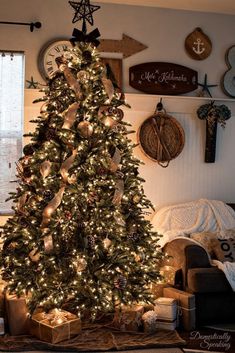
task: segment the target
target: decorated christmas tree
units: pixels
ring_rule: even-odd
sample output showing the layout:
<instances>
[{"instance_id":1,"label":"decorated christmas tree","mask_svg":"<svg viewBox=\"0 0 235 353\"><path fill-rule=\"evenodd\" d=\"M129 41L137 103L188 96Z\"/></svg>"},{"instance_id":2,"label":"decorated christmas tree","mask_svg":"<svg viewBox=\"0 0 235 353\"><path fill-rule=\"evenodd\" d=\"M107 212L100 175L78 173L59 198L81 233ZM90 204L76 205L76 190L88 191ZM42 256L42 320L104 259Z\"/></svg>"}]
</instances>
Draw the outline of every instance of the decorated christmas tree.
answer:
<instances>
[{"instance_id":1,"label":"decorated christmas tree","mask_svg":"<svg viewBox=\"0 0 235 353\"><path fill-rule=\"evenodd\" d=\"M159 265L162 255L157 244L158 235L152 231L150 222L145 219L145 213L151 207L151 202L145 197L142 184L144 180L139 175L138 168L141 162L132 155L134 146L128 136L129 124L124 121L121 106L126 105L124 95L111 81L97 51L99 33L97 28L87 35L86 30L86 21L91 22L92 7L87 0L83 7L76 7L76 3L70 2L76 10L77 19L83 19L83 31L75 29L71 40L74 45L73 49L67 51L57 60L58 70L48 82L48 88L44 89L43 105L39 116L32 121L36 123L35 132L31 134L31 142L24 147L24 154L17 164L19 187L10 197L14 203L14 216L8 219L2 230L3 247L1 253L2 276L7 282L7 289L18 296L25 295L31 312L40 307L47 311L54 308L65 308L82 315L88 311L93 319L100 312L113 312L119 305L153 301L148 286L160 278Z\"/></svg>"}]
</instances>

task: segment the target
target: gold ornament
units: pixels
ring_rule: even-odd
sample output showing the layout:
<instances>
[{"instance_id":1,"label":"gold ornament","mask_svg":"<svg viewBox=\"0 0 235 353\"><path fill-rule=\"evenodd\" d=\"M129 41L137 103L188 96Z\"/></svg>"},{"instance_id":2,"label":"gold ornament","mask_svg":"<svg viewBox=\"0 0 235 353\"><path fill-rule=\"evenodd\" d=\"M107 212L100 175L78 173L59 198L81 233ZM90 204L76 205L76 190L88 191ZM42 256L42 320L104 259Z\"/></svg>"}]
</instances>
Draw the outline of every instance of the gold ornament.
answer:
<instances>
[{"instance_id":1,"label":"gold ornament","mask_svg":"<svg viewBox=\"0 0 235 353\"><path fill-rule=\"evenodd\" d=\"M62 164L60 170L60 174L61 174L64 181L65 182L69 181L68 180L69 174L69 170L71 167L74 161L77 154L77 149L74 149L71 156L66 159Z\"/></svg>"},{"instance_id":2,"label":"gold ornament","mask_svg":"<svg viewBox=\"0 0 235 353\"><path fill-rule=\"evenodd\" d=\"M51 164L52 164L49 160L45 160L41 165L40 168L40 172L44 180L50 173L51 169Z\"/></svg>"},{"instance_id":3,"label":"gold ornament","mask_svg":"<svg viewBox=\"0 0 235 353\"><path fill-rule=\"evenodd\" d=\"M74 123L74 122L76 118L77 111L80 105L80 104L76 102L72 104L71 104L68 109L64 112L64 123L62 127L64 129L70 129Z\"/></svg>"},{"instance_id":4,"label":"gold ornament","mask_svg":"<svg viewBox=\"0 0 235 353\"><path fill-rule=\"evenodd\" d=\"M139 195L134 195L133 198L133 202L137 204L140 202L141 198Z\"/></svg>"},{"instance_id":5,"label":"gold ornament","mask_svg":"<svg viewBox=\"0 0 235 353\"><path fill-rule=\"evenodd\" d=\"M78 258L77 261L75 261L73 262L75 267L78 272L81 272L85 270L87 266L87 262L86 260L82 258Z\"/></svg>"},{"instance_id":6,"label":"gold ornament","mask_svg":"<svg viewBox=\"0 0 235 353\"><path fill-rule=\"evenodd\" d=\"M103 241L104 248L107 249L111 246L112 242L109 238L105 238Z\"/></svg>"},{"instance_id":7,"label":"gold ornament","mask_svg":"<svg viewBox=\"0 0 235 353\"><path fill-rule=\"evenodd\" d=\"M88 82L90 78L90 74L86 71L82 70L78 72L77 77L79 81L83 84L87 83Z\"/></svg>"},{"instance_id":8,"label":"gold ornament","mask_svg":"<svg viewBox=\"0 0 235 353\"><path fill-rule=\"evenodd\" d=\"M78 129L83 138L89 138L93 133L93 128L92 124L88 121L83 121L78 124Z\"/></svg>"},{"instance_id":9,"label":"gold ornament","mask_svg":"<svg viewBox=\"0 0 235 353\"><path fill-rule=\"evenodd\" d=\"M99 108L98 115L98 116L102 123L107 127L112 128L116 127L121 120L122 120L124 115L122 110L118 108L111 106L102 106Z\"/></svg>"},{"instance_id":10,"label":"gold ornament","mask_svg":"<svg viewBox=\"0 0 235 353\"><path fill-rule=\"evenodd\" d=\"M38 262L40 258L40 252L39 254L38 249L35 249L31 250L29 254L29 258L34 262Z\"/></svg>"}]
</instances>

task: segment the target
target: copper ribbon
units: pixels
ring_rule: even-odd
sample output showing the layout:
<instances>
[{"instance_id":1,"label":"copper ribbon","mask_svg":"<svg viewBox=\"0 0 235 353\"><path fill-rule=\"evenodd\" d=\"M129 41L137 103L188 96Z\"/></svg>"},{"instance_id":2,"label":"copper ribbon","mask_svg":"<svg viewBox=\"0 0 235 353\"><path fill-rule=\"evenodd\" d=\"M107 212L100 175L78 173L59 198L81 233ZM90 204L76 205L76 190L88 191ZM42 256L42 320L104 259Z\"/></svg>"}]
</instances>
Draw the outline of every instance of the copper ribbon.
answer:
<instances>
[{"instance_id":1,"label":"copper ribbon","mask_svg":"<svg viewBox=\"0 0 235 353\"><path fill-rule=\"evenodd\" d=\"M81 99L82 96L81 89L80 85L78 81L73 75L70 69L67 65L68 64L63 64L59 66L59 68L64 74L65 78L67 82L75 93L77 98L80 99Z\"/></svg>"},{"instance_id":2,"label":"copper ribbon","mask_svg":"<svg viewBox=\"0 0 235 353\"><path fill-rule=\"evenodd\" d=\"M41 165L40 168L40 172L44 180L50 173L51 169L51 164L52 164L49 160L45 160Z\"/></svg>"},{"instance_id":3,"label":"copper ribbon","mask_svg":"<svg viewBox=\"0 0 235 353\"><path fill-rule=\"evenodd\" d=\"M121 153L119 149L117 148L116 147L115 152L113 156L110 160L110 171L112 172L116 172L118 168L118 166L121 160Z\"/></svg>"},{"instance_id":4,"label":"copper ribbon","mask_svg":"<svg viewBox=\"0 0 235 353\"><path fill-rule=\"evenodd\" d=\"M28 197L30 194L29 192L25 192L22 196L19 197L18 202L18 206L17 204L18 208L18 211L23 211L23 206L24 206L26 202Z\"/></svg>"},{"instance_id":5,"label":"copper ribbon","mask_svg":"<svg viewBox=\"0 0 235 353\"><path fill-rule=\"evenodd\" d=\"M124 191L124 181L122 179L118 179L120 180L117 180L116 184L115 191L112 202L115 205L119 205L121 202Z\"/></svg>"},{"instance_id":6,"label":"copper ribbon","mask_svg":"<svg viewBox=\"0 0 235 353\"><path fill-rule=\"evenodd\" d=\"M64 115L64 123L62 127L64 129L70 129L74 123L74 122L76 118L77 111L79 107L79 103L75 102L76 103L71 104L65 112Z\"/></svg>"},{"instance_id":7,"label":"copper ribbon","mask_svg":"<svg viewBox=\"0 0 235 353\"><path fill-rule=\"evenodd\" d=\"M53 244L53 240L52 235L49 235L45 236L43 240L44 242L45 251L47 254L51 252L52 251L54 247Z\"/></svg>"},{"instance_id":8,"label":"copper ribbon","mask_svg":"<svg viewBox=\"0 0 235 353\"><path fill-rule=\"evenodd\" d=\"M60 174L61 174L64 181L64 182L68 182L69 173L68 172L72 165L77 154L77 149L74 149L70 157L67 158L62 164L60 170Z\"/></svg>"},{"instance_id":9,"label":"copper ribbon","mask_svg":"<svg viewBox=\"0 0 235 353\"><path fill-rule=\"evenodd\" d=\"M104 77L101 79L105 89L107 95L108 95L109 101L110 103L112 99L115 91L114 92L114 88L113 84L111 80L106 78L107 77Z\"/></svg>"},{"instance_id":10,"label":"copper ribbon","mask_svg":"<svg viewBox=\"0 0 235 353\"><path fill-rule=\"evenodd\" d=\"M50 221L51 216L60 204L62 200L63 194L65 190L65 186L64 186L59 189L59 190L55 195L54 197L43 210L43 217L41 225L42 228L46 228L45 227Z\"/></svg>"}]
</instances>

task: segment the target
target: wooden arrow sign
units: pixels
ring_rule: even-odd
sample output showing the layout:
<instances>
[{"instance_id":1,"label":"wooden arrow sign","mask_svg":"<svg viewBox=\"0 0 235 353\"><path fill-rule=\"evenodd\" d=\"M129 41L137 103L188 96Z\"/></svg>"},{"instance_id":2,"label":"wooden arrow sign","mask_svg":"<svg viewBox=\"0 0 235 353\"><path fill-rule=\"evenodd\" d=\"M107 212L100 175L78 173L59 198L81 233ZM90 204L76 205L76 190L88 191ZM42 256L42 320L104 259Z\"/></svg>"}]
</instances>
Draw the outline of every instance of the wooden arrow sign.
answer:
<instances>
[{"instance_id":1,"label":"wooden arrow sign","mask_svg":"<svg viewBox=\"0 0 235 353\"><path fill-rule=\"evenodd\" d=\"M147 46L126 35L124 33L121 40L106 39L102 39L101 38L99 47L98 47L100 52L108 52L123 53L123 57L126 58L139 52L149 47L147 47Z\"/></svg>"}]
</instances>

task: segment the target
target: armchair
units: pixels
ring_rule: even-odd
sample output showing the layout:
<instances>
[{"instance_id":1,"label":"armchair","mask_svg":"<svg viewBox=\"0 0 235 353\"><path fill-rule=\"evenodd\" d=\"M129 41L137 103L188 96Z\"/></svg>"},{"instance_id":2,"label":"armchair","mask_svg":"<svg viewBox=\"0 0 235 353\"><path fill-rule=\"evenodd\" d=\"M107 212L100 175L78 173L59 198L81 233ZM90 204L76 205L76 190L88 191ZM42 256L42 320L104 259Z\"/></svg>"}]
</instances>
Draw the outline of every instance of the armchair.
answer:
<instances>
[{"instance_id":1,"label":"armchair","mask_svg":"<svg viewBox=\"0 0 235 353\"><path fill-rule=\"evenodd\" d=\"M196 313L196 325L198 326L210 323L235 321L235 294L222 271L216 267L212 266L207 253L203 247L197 244L188 238L177 238L165 245L164 250L170 257L169 260L169 265L174 267L176 271L175 276L175 287L195 295Z\"/></svg>"}]
</instances>

